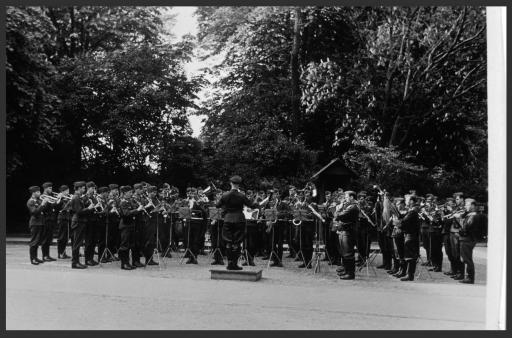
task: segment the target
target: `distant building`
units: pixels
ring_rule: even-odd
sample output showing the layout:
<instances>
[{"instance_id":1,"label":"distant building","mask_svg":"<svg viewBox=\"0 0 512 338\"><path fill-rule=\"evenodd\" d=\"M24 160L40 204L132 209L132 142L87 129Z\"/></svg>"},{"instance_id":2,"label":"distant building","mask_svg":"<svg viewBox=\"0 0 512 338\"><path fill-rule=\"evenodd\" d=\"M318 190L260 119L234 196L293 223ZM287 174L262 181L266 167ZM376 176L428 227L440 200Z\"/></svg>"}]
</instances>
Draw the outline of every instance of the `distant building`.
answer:
<instances>
[{"instance_id":1,"label":"distant building","mask_svg":"<svg viewBox=\"0 0 512 338\"><path fill-rule=\"evenodd\" d=\"M351 180L358 176L343 162L345 161L335 158L313 175L311 176L310 180L314 182L317 188L320 203L325 202L325 191L333 191L339 188L348 189Z\"/></svg>"}]
</instances>

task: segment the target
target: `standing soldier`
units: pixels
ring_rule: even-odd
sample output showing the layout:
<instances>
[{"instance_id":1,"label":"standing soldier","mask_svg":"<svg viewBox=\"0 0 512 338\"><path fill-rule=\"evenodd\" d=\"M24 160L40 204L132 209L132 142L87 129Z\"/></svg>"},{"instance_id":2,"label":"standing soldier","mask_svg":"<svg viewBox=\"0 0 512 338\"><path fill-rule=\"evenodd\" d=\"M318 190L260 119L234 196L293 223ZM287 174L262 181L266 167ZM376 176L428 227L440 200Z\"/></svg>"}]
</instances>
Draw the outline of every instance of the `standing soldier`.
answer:
<instances>
[{"instance_id":1,"label":"standing soldier","mask_svg":"<svg viewBox=\"0 0 512 338\"><path fill-rule=\"evenodd\" d=\"M366 191L361 191L357 194L359 205L359 211L360 209L358 226L356 228L356 245L358 252L359 260L359 264L363 264L367 260L369 252L369 247L368 243L369 235L369 229L370 225L368 219L363 215L363 211L367 215L371 214L371 207L366 199L367 195Z\"/></svg>"},{"instance_id":2,"label":"standing soldier","mask_svg":"<svg viewBox=\"0 0 512 338\"><path fill-rule=\"evenodd\" d=\"M457 266L452 253L451 242L450 240L451 234L450 230L452 225L453 220L447 217L449 215L453 212L455 205L453 197L448 197L441 211L441 215L442 229L441 231L443 243L446 255L450 263L450 270L443 273L449 277L456 275Z\"/></svg>"},{"instance_id":3,"label":"standing soldier","mask_svg":"<svg viewBox=\"0 0 512 338\"><path fill-rule=\"evenodd\" d=\"M224 194L216 205L217 208L223 208L224 220L224 224L222 236L226 244L226 248L228 260L227 270L242 270L237 264L240 253L240 245L244 237L245 219L243 212L244 205L250 208L257 208L258 205L248 200L246 196L239 192L239 186L241 182L241 177L236 175L230 178L231 190Z\"/></svg>"},{"instance_id":4,"label":"standing soldier","mask_svg":"<svg viewBox=\"0 0 512 338\"><path fill-rule=\"evenodd\" d=\"M105 250L107 247L107 234L108 210L107 206L109 190L108 187L99 187L97 199L98 207L96 214L98 220L96 230L96 237L98 245L98 262L101 258L101 263L107 263L111 261L109 256L104 255Z\"/></svg>"},{"instance_id":5,"label":"standing soldier","mask_svg":"<svg viewBox=\"0 0 512 338\"><path fill-rule=\"evenodd\" d=\"M284 234L284 230L287 225L291 210L289 206L286 202L282 201L280 196L279 196L277 191L274 198L269 204L272 208L276 209L277 213L277 219L275 223L271 221L267 221L267 227L266 231L271 235L269 235L272 245L271 252L274 251L277 255L277 257L273 255L271 256L273 263L269 266L276 267L283 267L282 262L283 248Z\"/></svg>"},{"instance_id":6,"label":"standing soldier","mask_svg":"<svg viewBox=\"0 0 512 338\"><path fill-rule=\"evenodd\" d=\"M419 207L417 204L417 196L413 195L406 196L407 202L408 210L401 223L402 230L404 234L404 259L407 263L406 276L402 277L400 281L413 281L416 268L417 260L419 256L420 219L418 212Z\"/></svg>"},{"instance_id":7,"label":"standing soldier","mask_svg":"<svg viewBox=\"0 0 512 338\"><path fill-rule=\"evenodd\" d=\"M44 262L37 258L37 254L38 246L42 244L44 239L44 232L43 213L47 206L48 201L40 199L41 192L40 191L40 187L36 186L31 186L29 189L31 196L27 203L27 207L30 213L29 226L31 233L31 239L29 243L29 250L30 260L31 264L36 265Z\"/></svg>"},{"instance_id":8,"label":"standing soldier","mask_svg":"<svg viewBox=\"0 0 512 338\"><path fill-rule=\"evenodd\" d=\"M83 197L86 187L86 183L82 181L74 182L74 195L71 202L71 206L73 213L71 225L73 234L72 249L72 269L83 269L87 268L87 265L82 265L79 260L80 249L85 239L85 231L86 229L88 216L92 214L94 205L90 203L86 206L86 197Z\"/></svg>"},{"instance_id":9,"label":"standing soldier","mask_svg":"<svg viewBox=\"0 0 512 338\"><path fill-rule=\"evenodd\" d=\"M435 196L431 196L427 197L426 206L426 211L430 218L430 222L429 235L430 241L431 259L433 267L429 271L440 272L442 271L443 254L442 250L443 240L441 231L443 226L442 225L441 212L435 203Z\"/></svg>"},{"instance_id":10,"label":"standing soldier","mask_svg":"<svg viewBox=\"0 0 512 338\"><path fill-rule=\"evenodd\" d=\"M122 186L120 189L122 194L119 211L120 213L120 220L119 227L121 238L118 254L121 261L121 269L126 270L131 270L137 267L129 263L129 251L132 250L132 261L135 261L135 251L134 253L135 245L134 232L136 215L142 211L143 206L132 201L132 190L130 186Z\"/></svg>"},{"instance_id":11,"label":"standing soldier","mask_svg":"<svg viewBox=\"0 0 512 338\"><path fill-rule=\"evenodd\" d=\"M85 228L85 264L88 266L94 266L98 265L98 262L94 260L95 248L98 241L98 235L97 237L98 228L97 230L99 221L96 207L98 202L95 195L96 191L96 186L94 182L90 181L86 183L86 188L87 190L85 198L87 207L91 207L92 212L87 215L87 220Z\"/></svg>"},{"instance_id":12,"label":"standing soldier","mask_svg":"<svg viewBox=\"0 0 512 338\"><path fill-rule=\"evenodd\" d=\"M107 246L112 253L117 253L119 248L120 242L120 234L119 230L120 214L119 209L120 209L119 186L116 184L109 184L109 191L110 189L109 197L107 205L108 212L107 216L108 228L108 233ZM113 259L117 261L120 259L114 255Z\"/></svg>"},{"instance_id":13,"label":"standing soldier","mask_svg":"<svg viewBox=\"0 0 512 338\"><path fill-rule=\"evenodd\" d=\"M188 258L185 264L198 264L197 257L200 251L201 242L205 243L202 230L207 217L206 211L197 199L197 192L196 188L191 188L187 203L191 213L191 219L184 221L188 228L189 229L184 230L184 237L186 241L186 247L189 248L192 254L187 253L186 257Z\"/></svg>"},{"instance_id":14,"label":"standing soldier","mask_svg":"<svg viewBox=\"0 0 512 338\"><path fill-rule=\"evenodd\" d=\"M42 245L42 249L43 261L48 262L57 260L50 256L50 246L52 242L53 238L53 232L56 227L57 219L57 213L61 206L61 199L59 198L54 202L49 202L45 211L43 215L44 230L44 237ZM52 182L46 182L42 184L43 190L43 196L47 196L53 200L52 191Z\"/></svg>"},{"instance_id":15,"label":"standing soldier","mask_svg":"<svg viewBox=\"0 0 512 338\"><path fill-rule=\"evenodd\" d=\"M382 255L382 264L376 267L379 269L392 270L393 252L392 238L388 236L388 232L385 226L390 219L391 215L389 196L387 193L377 194L377 200L375 204L374 210L376 223L378 234L378 241L379 245Z\"/></svg>"},{"instance_id":16,"label":"standing soldier","mask_svg":"<svg viewBox=\"0 0 512 338\"><path fill-rule=\"evenodd\" d=\"M148 205L148 201L143 195L143 187L141 183L137 183L133 185L134 193L132 199L132 204L142 211L143 212L138 212L135 216L135 226L133 230L133 234L134 246L132 249L132 259L134 267L143 267L142 263L140 262L140 258L142 253L143 237L143 232L148 214L144 207Z\"/></svg>"},{"instance_id":17,"label":"standing soldier","mask_svg":"<svg viewBox=\"0 0 512 338\"><path fill-rule=\"evenodd\" d=\"M340 279L347 280L355 279L355 248L356 238L355 233L357 225L359 221L359 209L356 200L356 193L353 191L345 191L345 202L343 211L337 214L335 219L336 223L336 227L339 235L341 254L342 261L344 268L344 273L340 275Z\"/></svg>"},{"instance_id":18,"label":"standing soldier","mask_svg":"<svg viewBox=\"0 0 512 338\"><path fill-rule=\"evenodd\" d=\"M157 228L158 224L163 221L163 216L160 212L162 206L160 201L156 196L158 191L156 186L149 186L147 189L149 202L151 205L148 211L149 215L148 221L147 221L143 230L143 251L145 258L145 265L158 265L158 263L153 260L153 256L156 245L156 236Z\"/></svg>"},{"instance_id":19,"label":"standing soldier","mask_svg":"<svg viewBox=\"0 0 512 338\"><path fill-rule=\"evenodd\" d=\"M404 253L404 243L405 239L404 234L402 230L402 218L406 215L407 211L404 198L400 197L395 199L396 203L396 207L397 213L393 215L391 220L393 227L392 232L392 236L396 250L396 257L399 262L399 268L397 272L392 275L396 277L401 278L406 276L407 265L405 260Z\"/></svg>"},{"instance_id":20,"label":"standing soldier","mask_svg":"<svg viewBox=\"0 0 512 338\"><path fill-rule=\"evenodd\" d=\"M474 284L475 272L474 264L472 255L478 236L481 231L478 227L482 225L478 223L476 209L476 200L469 198L465 198L465 209L467 213L464 218L461 229L459 230L462 260L466 267L467 276L463 279L459 281L462 283L469 284Z\"/></svg>"},{"instance_id":21,"label":"standing soldier","mask_svg":"<svg viewBox=\"0 0 512 338\"><path fill-rule=\"evenodd\" d=\"M450 242L452 253L452 257L454 261L455 265L455 275L450 277L456 280L460 280L464 279L464 264L462 263L460 249L460 238L459 231L462 226L463 220L463 214L465 213L464 204L464 196L462 192L458 192L454 194L456 206L454 212L451 217L447 217L452 219L450 231Z\"/></svg>"},{"instance_id":22,"label":"standing soldier","mask_svg":"<svg viewBox=\"0 0 512 338\"><path fill-rule=\"evenodd\" d=\"M70 237L70 225L72 212L71 207L71 198L69 194L69 187L66 185L62 185L59 190L61 194L63 194L65 199L57 218L58 232L57 243L58 259L66 259L71 258L65 253L66 246L69 241Z\"/></svg>"}]
</instances>

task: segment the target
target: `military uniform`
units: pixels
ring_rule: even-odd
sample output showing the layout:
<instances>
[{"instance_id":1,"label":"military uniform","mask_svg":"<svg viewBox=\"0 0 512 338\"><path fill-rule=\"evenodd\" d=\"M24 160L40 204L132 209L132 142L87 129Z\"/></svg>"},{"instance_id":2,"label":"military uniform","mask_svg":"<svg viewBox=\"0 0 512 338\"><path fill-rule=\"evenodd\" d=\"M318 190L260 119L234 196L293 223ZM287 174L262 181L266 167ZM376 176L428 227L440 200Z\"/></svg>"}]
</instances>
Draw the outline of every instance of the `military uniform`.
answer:
<instances>
[{"instance_id":1,"label":"military uniform","mask_svg":"<svg viewBox=\"0 0 512 338\"><path fill-rule=\"evenodd\" d=\"M100 219L98 214L98 210L93 209L87 216L86 224L85 229L85 250L84 252L86 265L90 266L94 266L98 264L94 259L95 249L98 242L98 236ZM98 202L93 192L90 191L91 188L96 188L95 182L87 182L85 187L89 190L85 196L86 204L86 208L90 205L96 206Z\"/></svg>"},{"instance_id":2,"label":"military uniform","mask_svg":"<svg viewBox=\"0 0 512 338\"><path fill-rule=\"evenodd\" d=\"M419 258L420 242L420 220L419 215L417 209L419 208L416 206L410 207L407 213L402 220L401 223L402 230L404 234L404 259L407 264L407 270L406 268L407 275L400 280L404 281L410 281L414 280L414 276L416 268L417 260Z\"/></svg>"},{"instance_id":3,"label":"military uniform","mask_svg":"<svg viewBox=\"0 0 512 338\"><path fill-rule=\"evenodd\" d=\"M119 227L121 240L118 255L121 261L121 269L127 270L131 270L136 267L130 263L129 258L130 249L132 252L132 262L135 263L137 258L138 252L133 251L139 249L135 247L134 228L135 230L135 223L136 217L141 211L138 210L138 204L130 199L123 197L120 201L120 220ZM132 189L128 186L121 186L121 192L126 193Z\"/></svg>"},{"instance_id":4,"label":"military uniform","mask_svg":"<svg viewBox=\"0 0 512 338\"><path fill-rule=\"evenodd\" d=\"M119 188L117 184L110 184L109 186L110 192L109 199L106 206L107 212L107 220L108 234L106 246L113 253L119 252L118 251L120 243L120 234L119 230L120 214L119 210L120 208L120 199L117 192ZM114 261L119 259L114 256Z\"/></svg>"},{"instance_id":5,"label":"military uniform","mask_svg":"<svg viewBox=\"0 0 512 338\"><path fill-rule=\"evenodd\" d=\"M291 218L291 209L288 203L280 200L276 203L277 217L277 222L271 224L270 235L272 242L272 249L277 255L277 259L276 257L272 257L273 262L272 266L282 266L281 262L282 262L285 229L288 225L289 221ZM271 235L273 230L273 236Z\"/></svg>"},{"instance_id":6,"label":"military uniform","mask_svg":"<svg viewBox=\"0 0 512 338\"><path fill-rule=\"evenodd\" d=\"M426 211L431 215L432 219L429 225L429 236L430 242L431 260L433 268L431 270L435 272L439 272L442 271L443 254L442 249L443 242L442 227L442 221L440 212L433 206L430 206Z\"/></svg>"},{"instance_id":7,"label":"military uniform","mask_svg":"<svg viewBox=\"0 0 512 338\"><path fill-rule=\"evenodd\" d=\"M143 236L144 235L143 230L145 228L147 220L147 215L143 211L136 214L135 217L135 224L133 230L133 242L134 246L132 249L132 255L133 265L137 267L141 267L143 266L140 259L142 252L144 239ZM140 205L145 206L147 205L148 201L142 194L136 192L133 196L131 203L133 204L133 207ZM135 191L142 188L142 184L138 183L133 186Z\"/></svg>"},{"instance_id":8,"label":"military uniform","mask_svg":"<svg viewBox=\"0 0 512 338\"><path fill-rule=\"evenodd\" d=\"M392 224L392 232L391 236L393 239L395 251L395 255L399 262L399 268L397 272L393 275L398 278L405 277L406 273L407 266L404 255L404 243L405 239L404 234L402 230L402 218L406 215L406 211L404 207L398 209L399 215L394 215L390 221ZM396 200L403 200L403 198L400 198Z\"/></svg>"},{"instance_id":9,"label":"military uniform","mask_svg":"<svg viewBox=\"0 0 512 338\"><path fill-rule=\"evenodd\" d=\"M454 265L455 271L455 276L451 276L457 280L462 280L464 273L464 265L461 259L460 244L460 236L459 232L461 228L464 217L454 217L451 219L450 236L450 242L452 257ZM464 207L461 203L455 207L455 212L463 212Z\"/></svg>"},{"instance_id":10,"label":"military uniform","mask_svg":"<svg viewBox=\"0 0 512 338\"><path fill-rule=\"evenodd\" d=\"M378 242L379 246L382 256L382 264L376 268L388 270L392 270L393 251L393 247L392 240L385 226L388 221L389 221L390 215L388 211L386 211L386 215L384 218L384 206L383 202L379 198L375 205L375 216L376 224L378 235Z\"/></svg>"},{"instance_id":11,"label":"military uniform","mask_svg":"<svg viewBox=\"0 0 512 338\"><path fill-rule=\"evenodd\" d=\"M338 236L336 230L333 226L333 220L335 213L336 205L331 201L326 202L326 215L325 219L326 219L325 227L326 231L325 244L325 249L327 253L331 259L333 264L337 265L341 265L341 257L339 251L339 245Z\"/></svg>"},{"instance_id":12,"label":"military uniform","mask_svg":"<svg viewBox=\"0 0 512 338\"><path fill-rule=\"evenodd\" d=\"M210 264L215 265L224 265L223 258L225 254L225 247L224 242L222 238L222 230L224 223L222 219L215 219L211 220L210 227L210 233L211 249L214 253L213 257L214 261ZM214 205L216 203L211 203Z\"/></svg>"},{"instance_id":13,"label":"military uniform","mask_svg":"<svg viewBox=\"0 0 512 338\"><path fill-rule=\"evenodd\" d=\"M98 190L99 198L98 203L102 206L96 212L97 218L96 239L98 247L98 262L103 257L102 263L106 263L109 262L109 257L105 254L104 256L105 251L107 247L107 229L109 220L108 216L107 199L109 197L104 195L109 191L107 187L99 187Z\"/></svg>"},{"instance_id":14,"label":"military uniform","mask_svg":"<svg viewBox=\"0 0 512 338\"><path fill-rule=\"evenodd\" d=\"M482 224L478 224L477 214L474 210L465 215L461 229L459 230L462 262L465 266L466 270L466 277L462 280L460 282L469 284L473 284L475 279L475 271L473 259L472 254L477 241L479 231L478 227ZM474 204L474 200L469 200L472 201ZM464 273L464 267L463 269L463 275Z\"/></svg>"},{"instance_id":15,"label":"military uniform","mask_svg":"<svg viewBox=\"0 0 512 338\"><path fill-rule=\"evenodd\" d=\"M147 210L149 214L149 217L143 229L143 251L145 258L145 265L157 265L158 263L153 261L153 254L156 247L156 238L157 228L160 223L163 223L163 216L159 209L161 208L160 201L156 197L150 197L152 205ZM155 187L148 187L148 193L152 193L157 191Z\"/></svg>"},{"instance_id":16,"label":"military uniform","mask_svg":"<svg viewBox=\"0 0 512 338\"><path fill-rule=\"evenodd\" d=\"M58 228L57 243L58 258L64 259L69 258L65 251L66 247L71 235L70 232L70 226L72 214L71 203L71 199L70 199L61 203L61 207L57 217L57 224ZM66 185L62 185L59 189L61 193L69 189Z\"/></svg>"},{"instance_id":17,"label":"military uniform","mask_svg":"<svg viewBox=\"0 0 512 338\"><path fill-rule=\"evenodd\" d=\"M191 218L185 221L184 238L184 242L185 246L189 249L192 254L187 253L185 257L189 258L186 263L189 264L197 264L197 256L200 251L201 245L204 241L203 229L207 218L207 212L201 204L195 200L190 200L188 201L191 214Z\"/></svg>"},{"instance_id":18,"label":"military uniform","mask_svg":"<svg viewBox=\"0 0 512 338\"><path fill-rule=\"evenodd\" d=\"M43 205L40 198L31 197L27 202L27 207L29 211L30 217L29 222L29 226L31 234L31 239L29 243L29 254L30 260L33 265L38 265L39 263L43 263L43 261L37 258L37 251L38 247L43 243L44 239L44 226L43 215L48 205ZM33 186L28 189L32 194L35 192L40 191L40 188L36 186Z\"/></svg>"},{"instance_id":19,"label":"military uniform","mask_svg":"<svg viewBox=\"0 0 512 338\"><path fill-rule=\"evenodd\" d=\"M71 207L73 214L71 223L71 227L73 235L72 250L72 268L77 268L82 269L87 267L86 265L82 265L79 260L80 248L84 242L85 238L85 232L87 224L87 220L89 216L93 213L93 209L86 208L86 200L77 193L77 189L85 186L85 182L80 181L75 183L75 194L71 201Z\"/></svg>"},{"instance_id":20,"label":"military uniform","mask_svg":"<svg viewBox=\"0 0 512 338\"><path fill-rule=\"evenodd\" d=\"M45 211L43 215L44 230L43 241L41 245L42 253L44 261L55 261L55 259L50 256L50 247L53 240L53 232L57 225L57 216L58 212L62 206L63 201L59 201L59 203L48 203ZM52 186L52 182L45 182L42 186L44 190Z\"/></svg>"},{"instance_id":21,"label":"military uniform","mask_svg":"<svg viewBox=\"0 0 512 338\"><path fill-rule=\"evenodd\" d=\"M215 206L223 209L223 216L224 224L222 233L223 239L226 244L226 250L229 263L228 262L227 270L238 270L242 268L236 265L240 254L240 245L244 238L245 228L245 217L243 213L243 209L244 205L250 208L259 207L247 199L247 197L236 189L232 189L232 190L224 194ZM235 176L230 179L233 184L237 184L241 183L241 177Z\"/></svg>"},{"instance_id":22,"label":"military uniform","mask_svg":"<svg viewBox=\"0 0 512 338\"><path fill-rule=\"evenodd\" d=\"M337 228L339 236L340 245L342 262L345 270L345 273L339 278L346 279L354 279L355 275L355 260L356 228L359 221L359 208L355 202L352 202L345 204L343 211L336 215L335 221L338 222Z\"/></svg>"},{"instance_id":23,"label":"military uniform","mask_svg":"<svg viewBox=\"0 0 512 338\"><path fill-rule=\"evenodd\" d=\"M360 211L359 216L359 220L358 224L355 229L356 237L356 245L361 263L365 262L368 257L369 253L369 236L370 224L367 218L363 215L361 211L365 211L366 215L370 215L372 210L371 205L364 199L360 201L359 208ZM360 192L359 197L366 198L366 192Z\"/></svg>"}]
</instances>

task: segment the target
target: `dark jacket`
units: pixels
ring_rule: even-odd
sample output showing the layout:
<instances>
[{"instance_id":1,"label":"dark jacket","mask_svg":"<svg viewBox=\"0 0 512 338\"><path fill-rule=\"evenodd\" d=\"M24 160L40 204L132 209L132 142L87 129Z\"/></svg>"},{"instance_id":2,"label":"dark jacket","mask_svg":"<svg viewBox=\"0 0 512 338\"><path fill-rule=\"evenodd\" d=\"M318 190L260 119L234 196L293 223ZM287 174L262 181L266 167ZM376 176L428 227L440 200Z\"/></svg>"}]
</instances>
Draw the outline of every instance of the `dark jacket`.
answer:
<instances>
[{"instance_id":1,"label":"dark jacket","mask_svg":"<svg viewBox=\"0 0 512 338\"><path fill-rule=\"evenodd\" d=\"M44 225L44 221L43 214L47 207L47 205L41 205L42 201L39 199L30 198L27 202L27 207L29 211L30 216L29 223L29 227L37 226L41 226Z\"/></svg>"},{"instance_id":2,"label":"dark jacket","mask_svg":"<svg viewBox=\"0 0 512 338\"><path fill-rule=\"evenodd\" d=\"M402 220L401 223L401 227L404 234L409 235L412 237L417 237L419 236L420 228L420 220L417 208L415 207L414 207L410 209L409 210Z\"/></svg>"},{"instance_id":3,"label":"dark jacket","mask_svg":"<svg viewBox=\"0 0 512 338\"><path fill-rule=\"evenodd\" d=\"M71 208L73 212L71 227L75 228L79 225L85 225L87 222L89 216L93 213L93 209L87 209L85 201L81 197L74 195L71 201Z\"/></svg>"},{"instance_id":4,"label":"dark jacket","mask_svg":"<svg viewBox=\"0 0 512 338\"><path fill-rule=\"evenodd\" d=\"M354 230L358 224L359 220L359 215L360 211L356 203L352 203L347 205L346 205L344 210L336 216L335 221L341 222L339 230L344 231Z\"/></svg>"},{"instance_id":5,"label":"dark jacket","mask_svg":"<svg viewBox=\"0 0 512 338\"><path fill-rule=\"evenodd\" d=\"M244 205L250 208L255 208L259 207L259 205L250 201L245 195L241 193L237 190L233 189L223 195L216 205L217 208L223 208L223 218L225 223L234 223L245 222L245 217L243 213L243 209Z\"/></svg>"},{"instance_id":6,"label":"dark jacket","mask_svg":"<svg viewBox=\"0 0 512 338\"><path fill-rule=\"evenodd\" d=\"M460 239L462 241L475 241L478 239L480 231L476 212L469 212L465 217L463 221L462 227L459 231Z\"/></svg>"},{"instance_id":7,"label":"dark jacket","mask_svg":"<svg viewBox=\"0 0 512 338\"><path fill-rule=\"evenodd\" d=\"M137 204L125 199L121 199L119 212L121 217L121 219L119 225L119 229L122 229L126 227L134 227L135 225L135 220L137 215L142 212L137 210L138 206Z\"/></svg>"}]
</instances>

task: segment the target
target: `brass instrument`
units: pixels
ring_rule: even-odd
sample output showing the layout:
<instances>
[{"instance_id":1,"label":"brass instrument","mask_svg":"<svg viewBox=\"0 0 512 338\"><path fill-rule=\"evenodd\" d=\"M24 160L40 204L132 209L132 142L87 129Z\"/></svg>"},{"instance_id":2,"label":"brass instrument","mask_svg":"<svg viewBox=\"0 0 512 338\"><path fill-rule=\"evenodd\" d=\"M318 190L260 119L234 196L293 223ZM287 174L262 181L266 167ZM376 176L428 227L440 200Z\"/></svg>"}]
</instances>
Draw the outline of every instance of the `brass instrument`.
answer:
<instances>
[{"instance_id":1,"label":"brass instrument","mask_svg":"<svg viewBox=\"0 0 512 338\"><path fill-rule=\"evenodd\" d=\"M109 211L112 213L116 213L119 217L120 215L115 204L114 205L115 201L114 199L110 199L107 203L107 206L111 204L113 204L112 209Z\"/></svg>"},{"instance_id":2,"label":"brass instrument","mask_svg":"<svg viewBox=\"0 0 512 338\"><path fill-rule=\"evenodd\" d=\"M375 224L370 218L363 210L360 205L360 202L359 201L355 201L359 209L359 210L361 213L368 221L371 225L371 226L375 228L376 226Z\"/></svg>"},{"instance_id":3,"label":"brass instrument","mask_svg":"<svg viewBox=\"0 0 512 338\"><path fill-rule=\"evenodd\" d=\"M461 209L463 210L458 210L451 213L447 215L441 216L441 219L451 219L455 217L456 215L460 214L464 214L465 212L465 210Z\"/></svg>"},{"instance_id":4,"label":"brass instrument","mask_svg":"<svg viewBox=\"0 0 512 338\"><path fill-rule=\"evenodd\" d=\"M49 203L53 204L58 203L60 199L52 196L50 195L42 194L40 197L41 200L45 200Z\"/></svg>"}]
</instances>

